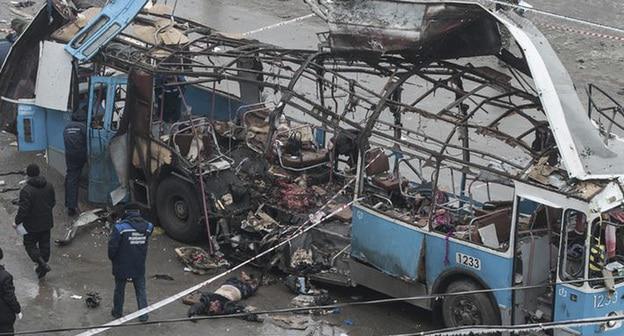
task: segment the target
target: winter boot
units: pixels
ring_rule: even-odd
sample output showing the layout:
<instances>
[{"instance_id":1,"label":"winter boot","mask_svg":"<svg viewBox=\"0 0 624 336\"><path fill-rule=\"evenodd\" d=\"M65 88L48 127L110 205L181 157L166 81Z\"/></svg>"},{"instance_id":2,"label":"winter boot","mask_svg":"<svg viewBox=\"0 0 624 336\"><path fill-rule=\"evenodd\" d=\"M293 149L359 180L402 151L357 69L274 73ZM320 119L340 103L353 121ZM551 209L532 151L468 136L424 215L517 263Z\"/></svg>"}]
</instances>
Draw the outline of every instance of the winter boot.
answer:
<instances>
[{"instance_id":1,"label":"winter boot","mask_svg":"<svg viewBox=\"0 0 624 336\"><path fill-rule=\"evenodd\" d=\"M42 279L47 273L51 271L51 269L49 265L41 258L39 258L39 262L38 264L39 266L35 270L39 279Z\"/></svg>"}]
</instances>

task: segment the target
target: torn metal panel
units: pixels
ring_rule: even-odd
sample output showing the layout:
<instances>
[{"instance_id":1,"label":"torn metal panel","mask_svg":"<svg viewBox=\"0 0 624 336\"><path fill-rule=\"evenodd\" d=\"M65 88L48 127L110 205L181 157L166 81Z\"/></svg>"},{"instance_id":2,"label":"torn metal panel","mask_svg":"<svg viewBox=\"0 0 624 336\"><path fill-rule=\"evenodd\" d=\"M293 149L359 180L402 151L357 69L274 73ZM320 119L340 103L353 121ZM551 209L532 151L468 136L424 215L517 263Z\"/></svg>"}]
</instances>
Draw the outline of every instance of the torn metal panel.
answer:
<instances>
[{"instance_id":1,"label":"torn metal panel","mask_svg":"<svg viewBox=\"0 0 624 336\"><path fill-rule=\"evenodd\" d=\"M616 182L611 182L604 187L600 192L593 197L591 201L589 206L591 211L597 214L606 212L616 207L621 206L624 202L624 193L621 186L621 179Z\"/></svg>"},{"instance_id":2,"label":"torn metal panel","mask_svg":"<svg viewBox=\"0 0 624 336\"><path fill-rule=\"evenodd\" d=\"M42 43L41 55L39 62L35 92L35 105L54 110L63 111L67 111L70 94L72 78L72 58L64 50L64 45L48 41Z\"/></svg>"},{"instance_id":3,"label":"torn metal panel","mask_svg":"<svg viewBox=\"0 0 624 336\"><path fill-rule=\"evenodd\" d=\"M566 195L539 187L534 185L518 181L514 181L514 187L516 196L526 199L531 200L544 205L555 208L567 207L570 208L587 213L589 212L589 205L587 200L582 200L577 198L573 198Z\"/></svg>"},{"instance_id":4,"label":"torn metal panel","mask_svg":"<svg viewBox=\"0 0 624 336\"><path fill-rule=\"evenodd\" d=\"M90 60L101 48L123 31L143 8L148 0L130 0L126 1L113 1L103 8L101 13L95 18L72 39L66 46L67 52L82 62Z\"/></svg>"},{"instance_id":5,"label":"torn metal panel","mask_svg":"<svg viewBox=\"0 0 624 336\"><path fill-rule=\"evenodd\" d=\"M92 7L78 14L74 20L52 33L51 38L55 40L60 42L67 43L82 29L94 18L99 15L101 11L101 7Z\"/></svg>"},{"instance_id":6,"label":"torn metal panel","mask_svg":"<svg viewBox=\"0 0 624 336\"><path fill-rule=\"evenodd\" d=\"M148 181L163 165L168 165L172 164L174 155L172 150L157 139L153 138L150 125L152 120L153 96L154 92L153 88L154 82L152 75L142 71L131 71L128 77L128 91L123 118L120 123L118 134L129 134L129 141L132 154L131 158L132 166L138 170L142 171Z\"/></svg>"},{"instance_id":7,"label":"torn metal panel","mask_svg":"<svg viewBox=\"0 0 624 336\"><path fill-rule=\"evenodd\" d=\"M123 134L113 138L110 143L109 147L111 159L116 172L117 177L121 187L128 187L129 174L128 170L129 166L129 157L128 152L129 148L128 139L128 134Z\"/></svg>"},{"instance_id":8,"label":"torn metal panel","mask_svg":"<svg viewBox=\"0 0 624 336\"><path fill-rule=\"evenodd\" d=\"M500 49L501 43L496 21L483 9L472 4L452 3L441 3L437 1L421 1L417 2L388 0L357 0L345 1L305 0L308 4L324 15L330 27L329 44L333 51L349 51L356 52L369 51L381 53L401 53L409 57L429 57L435 59L444 59L495 54Z\"/></svg>"},{"instance_id":9,"label":"torn metal panel","mask_svg":"<svg viewBox=\"0 0 624 336\"><path fill-rule=\"evenodd\" d=\"M132 126L132 133L149 139L151 130L150 127L153 102L153 86L154 81L153 76L143 71L131 71L128 77L128 91L125 109L118 133L119 134L126 133Z\"/></svg>"},{"instance_id":10,"label":"torn metal panel","mask_svg":"<svg viewBox=\"0 0 624 336\"><path fill-rule=\"evenodd\" d=\"M29 98L34 98L35 94L35 87L40 51L40 42L49 34L59 28L63 21L60 17L56 18L52 24L49 24L47 11L45 5L36 15L32 22L28 26L13 45L0 71L0 97L4 97L12 99ZM0 99L0 127L7 128L14 131L14 124L17 111L15 105L4 100Z\"/></svg>"},{"instance_id":11,"label":"torn metal panel","mask_svg":"<svg viewBox=\"0 0 624 336\"><path fill-rule=\"evenodd\" d=\"M624 176L624 167L621 163L624 156L624 142L617 139L609 142L605 145L600 135L600 131L592 123L587 115L575 89L569 74L547 40L529 20L512 13L507 15L499 12L493 14L506 26L524 51L546 115L558 146L564 164L570 177L585 180Z\"/></svg>"},{"instance_id":12,"label":"torn metal panel","mask_svg":"<svg viewBox=\"0 0 624 336\"><path fill-rule=\"evenodd\" d=\"M151 176L157 172L163 165L171 165L173 161L174 155L171 149L167 146L152 140L141 137L134 137L134 147L132 161L133 166L137 169L143 170Z\"/></svg>"},{"instance_id":13,"label":"torn metal panel","mask_svg":"<svg viewBox=\"0 0 624 336\"><path fill-rule=\"evenodd\" d=\"M134 23L130 25L128 35L151 45L163 45L167 46L176 45L182 45L188 43L189 41L188 37L182 33L182 31L176 28L171 24L171 20L161 19L150 24L138 23Z\"/></svg>"}]
</instances>

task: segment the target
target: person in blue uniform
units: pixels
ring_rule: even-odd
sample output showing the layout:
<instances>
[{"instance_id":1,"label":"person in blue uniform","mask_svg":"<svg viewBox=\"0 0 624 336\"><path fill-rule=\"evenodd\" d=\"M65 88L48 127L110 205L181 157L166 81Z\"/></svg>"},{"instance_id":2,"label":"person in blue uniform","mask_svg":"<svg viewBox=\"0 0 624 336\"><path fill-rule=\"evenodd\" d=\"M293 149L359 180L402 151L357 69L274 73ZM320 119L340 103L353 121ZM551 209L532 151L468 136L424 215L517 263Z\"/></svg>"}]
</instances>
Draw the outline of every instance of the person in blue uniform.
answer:
<instances>
[{"instance_id":1,"label":"person in blue uniform","mask_svg":"<svg viewBox=\"0 0 624 336\"><path fill-rule=\"evenodd\" d=\"M138 204L131 203L125 207L125 211L119 221L114 225L108 245L108 256L112 263L112 270L115 280L115 285L113 305L111 315L116 318L123 316L123 309L126 283L131 280L134 286L138 306L139 310L147 307L147 299L145 273L145 268L149 239L154 229L154 225L143 218ZM144 322L148 320L148 315L146 314L139 317L140 321Z\"/></svg>"}]
</instances>

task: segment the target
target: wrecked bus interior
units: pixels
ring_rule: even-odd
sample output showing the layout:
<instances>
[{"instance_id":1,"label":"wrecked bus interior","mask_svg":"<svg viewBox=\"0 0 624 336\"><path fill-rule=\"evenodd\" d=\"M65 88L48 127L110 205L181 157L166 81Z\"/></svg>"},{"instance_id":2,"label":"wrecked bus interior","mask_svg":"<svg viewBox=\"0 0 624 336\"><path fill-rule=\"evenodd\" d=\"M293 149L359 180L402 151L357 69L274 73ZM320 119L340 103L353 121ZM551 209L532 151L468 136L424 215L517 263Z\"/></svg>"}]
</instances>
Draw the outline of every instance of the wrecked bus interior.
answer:
<instances>
[{"instance_id":1,"label":"wrecked bus interior","mask_svg":"<svg viewBox=\"0 0 624 336\"><path fill-rule=\"evenodd\" d=\"M622 285L617 276L624 271L624 244L619 233L624 222L621 160L624 144L617 134L622 107L599 88L591 101L586 112L567 72L546 39L529 20L508 9L493 10L473 2L410 1L307 1L313 11L328 23L329 31L320 34L319 50L292 50L220 32L168 13L166 7L136 8L131 20L116 17L114 22L128 22L127 28L102 23L100 7L90 7L74 17L56 8L66 24L37 37L33 31L41 12L8 57L7 64L17 63L22 46L45 40L52 50L69 45L71 80L64 109L37 102L36 87L18 94L0 85L0 94L17 105L17 130L21 149L54 150L54 134L39 143L31 129L56 120L68 120L69 111L87 111L89 132L89 200L101 203L115 203L127 198L142 202L171 237L185 242L208 238L211 253L220 248L229 258L252 256L306 226L309 218L351 205L310 230L277 255L259 262L263 265L278 265L289 273L343 285L362 285L395 297L493 290L410 302L438 313L445 326L516 324L566 320L620 314ZM584 332L617 336L622 326L608 324L556 330L555 335L572 335ZM0 83L40 80L39 73L26 78L4 66ZM71 44L86 32L92 47ZM515 42L506 47L501 32L507 31ZM602 258L591 251L604 251Z\"/></svg>"}]
</instances>

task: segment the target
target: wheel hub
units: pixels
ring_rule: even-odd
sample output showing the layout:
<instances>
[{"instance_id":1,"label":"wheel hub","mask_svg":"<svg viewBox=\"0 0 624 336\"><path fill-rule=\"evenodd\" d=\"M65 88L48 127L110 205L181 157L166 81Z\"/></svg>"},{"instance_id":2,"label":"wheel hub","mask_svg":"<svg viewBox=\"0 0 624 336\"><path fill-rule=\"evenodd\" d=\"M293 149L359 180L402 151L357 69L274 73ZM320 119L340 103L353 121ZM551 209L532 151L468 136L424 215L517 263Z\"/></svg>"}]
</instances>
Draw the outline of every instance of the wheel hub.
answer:
<instances>
[{"instance_id":1,"label":"wheel hub","mask_svg":"<svg viewBox=\"0 0 624 336\"><path fill-rule=\"evenodd\" d=\"M188 208L185 201L183 200L175 200L173 205L174 211L175 216L179 219L182 220L186 220L188 217Z\"/></svg>"},{"instance_id":2,"label":"wheel hub","mask_svg":"<svg viewBox=\"0 0 624 336\"><path fill-rule=\"evenodd\" d=\"M456 304L452 311L457 326L458 325L481 325L482 323L481 315L478 308L473 301L467 298L461 298L456 301Z\"/></svg>"}]
</instances>

